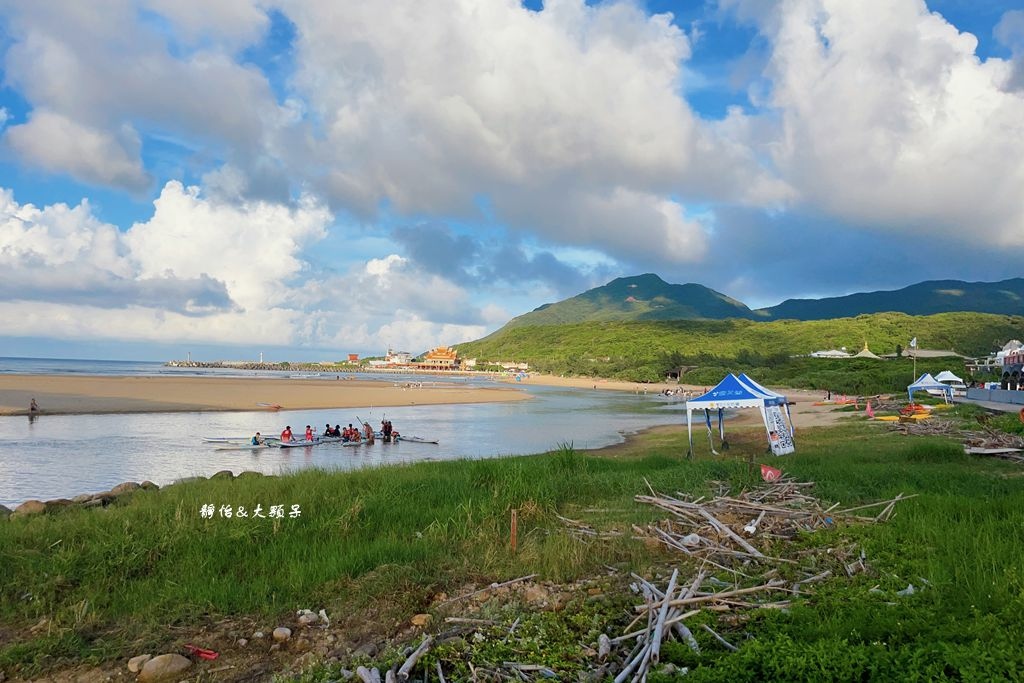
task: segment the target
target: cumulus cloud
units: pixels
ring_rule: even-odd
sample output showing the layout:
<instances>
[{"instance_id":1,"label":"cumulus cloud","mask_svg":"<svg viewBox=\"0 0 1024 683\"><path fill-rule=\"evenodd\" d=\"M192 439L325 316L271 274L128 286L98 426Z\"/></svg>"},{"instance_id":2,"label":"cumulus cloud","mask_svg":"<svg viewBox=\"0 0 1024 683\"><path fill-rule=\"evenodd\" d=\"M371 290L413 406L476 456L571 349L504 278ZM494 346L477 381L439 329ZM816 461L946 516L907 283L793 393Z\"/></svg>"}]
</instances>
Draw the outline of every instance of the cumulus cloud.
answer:
<instances>
[{"instance_id":1,"label":"cumulus cloud","mask_svg":"<svg viewBox=\"0 0 1024 683\"><path fill-rule=\"evenodd\" d=\"M239 205L203 198L196 187L185 187L178 181L169 182L154 203L155 213L149 221L134 224L124 237L142 277L158 277L168 273L184 278L195 278L206 274L224 282L234 301L247 310L264 310L282 304L288 296L286 285L303 270L302 250L326 236L326 225L333 219L329 212L309 197L302 198L296 207L254 200Z\"/></svg>"},{"instance_id":2,"label":"cumulus cloud","mask_svg":"<svg viewBox=\"0 0 1024 683\"><path fill-rule=\"evenodd\" d=\"M8 310L61 310L48 320L30 316L5 327L6 333L69 336L82 332L104 337L195 339L221 343L262 340L275 343L293 340L292 327L304 312L289 301L289 287L304 270L303 249L323 238L332 215L308 197L291 206L259 202L229 204L202 197L198 189L168 182L154 204L154 216L124 232L96 218L86 200L73 207L57 204L40 208L30 204L20 205L8 189L0 192L0 290ZM142 322L130 321L129 309Z\"/></svg>"},{"instance_id":3,"label":"cumulus cloud","mask_svg":"<svg viewBox=\"0 0 1024 683\"><path fill-rule=\"evenodd\" d=\"M1004 13L999 22L993 30L993 34L997 41L1011 50L1013 65L1012 75L1007 84L1008 88L1019 92L1024 90L1024 10L1011 10Z\"/></svg>"},{"instance_id":4,"label":"cumulus cloud","mask_svg":"<svg viewBox=\"0 0 1024 683\"><path fill-rule=\"evenodd\" d=\"M244 46L256 41L268 27L269 19L258 3L251 0L220 0L213 2L206 0L141 0L145 7L169 20L176 30L176 37L184 42L193 43L204 41L224 44L230 47Z\"/></svg>"},{"instance_id":5,"label":"cumulus cloud","mask_svg":"<svg viewBox=\"0 0 1024 683\"><path fill-rule=\"evenodd\" d=\"M2 62L6 83L19 91L35 109L27 124L9 129L6 137L21 158L51 171L63 171L85 182L135 190L144 184L141 168L139 131L183 136L193 143L212 145L212 153L252 163L262 155L267 138L290 116L277 105L265 76L256 68L235 62L231 49L259 35L267 19L251 2L237 0L203 5L202 12L194 8L197 3L148 0L150 10L165 12L181 37L220 36L222 41L207 41L191 49L173 50L168 35L158 26L145 23L136 3L126 0L92 3L63 0L41 3L5 3L5 26L11 42Z\"/></svg>"},{"instance_id":6,"label":"cumulus cloud","mask_svg":"<svg viewBox=\"0 0 1024 683\"><path fill-rule=\"evenodd\" d=\"M143 167L139 157L140 141L137 132L128 125L122 125L116 132L88 127L60 114L44 110L36 110L25 124L11 126L6 133L7 142L17 155L33 164L51 172L65 172L85 182L97 185L114 186L136 191L144 189L151 181Z\"/></svg>"},{"instance_id":7,"label":"cumulus cloud","mask_svg":"<svg viewBox=\"0 0 1024 683\"><path fill-rule=\"evenodd\" d=\"M1006 246L1024 246L1024 135L1024 94L1006 88L1013 71L1007 60L977 58L975 36L960 32L919 0L868 0L852 3L835 0L794 0L790 2L755 2L751 0L721 0L723 5L754 21L772 46L766 74L772 84L768 104L781 122L775 139L767 149L785 181L799 193L802 201L843 221L881 231L926 231L929 235L971 240L984 239Z\"/></svg>"},{"instance_id":8,"label":"cumulus cloud","mask_svg":"<svg viewBox=\"0 0 1024 683\"><path fill-rule=\"evenodd\" d=\"M297 27L295 88L306 98L317 122L315 143L300 151L326 170L321 187L339 204L371 214L383 198L400 213L479 217L476 199L483 194L493 203L497 219L553 242L657 257L678 262L698 259L706 246L704 230L670 194L699 194L743 200L753 196L785 196L787 189L762 171L747 150L726 144L695 117L680 93L681 65L690 55L689 38L664 15L650 16L629 1L589 6L581 0L553 0L535 13L514 0L470 4L454 2L338 3L319 0L285 0L284 10Z\"/></svg>"}]
</instances>

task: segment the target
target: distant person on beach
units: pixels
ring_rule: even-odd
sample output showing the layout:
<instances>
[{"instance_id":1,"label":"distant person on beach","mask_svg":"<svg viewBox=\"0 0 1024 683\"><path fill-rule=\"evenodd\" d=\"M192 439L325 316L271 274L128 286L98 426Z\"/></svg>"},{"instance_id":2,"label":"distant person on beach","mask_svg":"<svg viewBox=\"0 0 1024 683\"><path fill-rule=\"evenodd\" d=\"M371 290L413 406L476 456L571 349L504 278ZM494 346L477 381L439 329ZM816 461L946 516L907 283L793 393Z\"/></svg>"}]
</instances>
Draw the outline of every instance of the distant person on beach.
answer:
<instances>
[{"instance_id":1,"label":"distant person on beach","mask_svg":"<svg viewBox=\"0 0 1024 683\"><path fill-rule=\"evenodd\" d=\"M282 431L281 436L281 440L283 443L292 442L292 432L290 426L286 426L285 430Z\"/></svg>"},{"instance_id":2,"label":"distant person on beach","mask_svg":"<svg viewBox=\"0 0 1024 683\"><path fill-rule=\"evenodd\" d=\"M256 432L254 436L251 439L251 445L264 445L265 441L260 432Z\"/></svg>"},{"instance_id":3,"label":"distant person on beach","mask_svg":"<svg viewBox=\"0 0 1024 683\"><path fill-rule=\"evenodd\" d=\"M30 402L29 411L30 414L34 415L39 413L39 407L37 403L35 398L33 397Z\"/></svg>"}]
</instances>

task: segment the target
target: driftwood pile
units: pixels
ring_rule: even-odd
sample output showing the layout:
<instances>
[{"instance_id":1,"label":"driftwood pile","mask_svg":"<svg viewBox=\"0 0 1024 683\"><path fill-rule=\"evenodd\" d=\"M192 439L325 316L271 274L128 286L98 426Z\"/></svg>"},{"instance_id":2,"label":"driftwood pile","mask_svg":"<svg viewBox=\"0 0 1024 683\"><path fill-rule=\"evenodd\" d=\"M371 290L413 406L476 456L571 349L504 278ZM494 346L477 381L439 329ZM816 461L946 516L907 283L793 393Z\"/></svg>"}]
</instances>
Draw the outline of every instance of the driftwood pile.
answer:
<instances>
[{"instance_id":1,"label":"driftwood pile","mask_svg":"<svg viewBox=\"0 0 1024 683\"><path fill-rule=\"evenodd\" d=\"M737 612L760 609L781 609L789 606L793 598L807 592L810 586L842 571L851 576L866 569L864 553L853 548L804 550L796 559L780 557L778 551L800 533L829 527L839 522L881 522L890 519L898 502L913 497L900 495L890 500L843 509L837 504L826 507L808 491L814 484L785 477L758 489L732 495L723 484L712 498L692 498L685 494L670 495L655 493L636 496L635 500L666 511L672 516L645 528L633 527L637 535L657 542L694 560L692 572L681 580L680 568L676 568L664 588L635 574L633 588L644 597L644 604L635 606L637 616L622 635L599 644L599 652L621 643L633 643L632 650L623 657L614 683L644 682L651 667L658 663L662 642L673 637L699 653L699 644L685 621L703 612ZM705 624L700 627L725 648L735 652L737 647ZM734 581L726 583L713 574L727 571ZM881 509L877 514L866 516L864 511ZM793 578L784 580L783 571Z\"/></svg>"},{"instance_id":2,"label":"driftwood pile","mask_svg":"<svg viewBox=\"0 0 1024 683\"><path fill-rule=\"evenodd\" d=\"M615 683L645 683L649 673L659 666L664 642L674 639L700 654L701 644L694 632L705 640L705 647L721 647L735 652L742 643L733 635L719 633L706 619L694 619L704 613L721 615L732 625L740 623L755 610L784 609L801 596L811 595L815 585L834 576L852 576L869 570L864 552L854 544L793 550L791 541L801 534L843 523L882 522L892 517L897 503L912 497L900 495L893 499L841 509L838 504L827 506L809 492L815 484L784 477L756 489L733 494L725 483L711 482L715 493L707 497L657 493L648 484L649 494L634 497L637 502L664 510L669 516L646 527L633 526L632 537L661 545L685 557L666 580L650 580L633 573L626 581L643 603L633 605L633 619L618 635L606 629L595 642L579 644L587 680L614 679ZM510 626L502 621L468 616L446 616L446 630L411 644L386 670L360 667L346 677L356 683L390 683L431 678L446 683L446 675L478 683L501 682L540 683L565 676L542 662L506 661L501 658L460 655L461 662L422 660L431 648L455 639L477 643L515 643L522 633L519 617ZM559 517L569 534L588 543L619 539L630 531L599 531L582 521ZM537 576L533 574L462 594L437 604L442 607L479 599L489 592L523 586ZM611 576L620 571L608 566Z\"/></svg>"},{"instance_id":3,"label":"driftwood pile","mask_svg":"<svg viewBox=\"0 0 1024 683\"><path fill-rule=\"evenodd\" d=\"M994 429L981 422L978 430L967 430L950 420L934 419L926 422L916 423L897 423L892 425L894 429L905 435L926 436L945 436L955 438L961 441L970 454L974 454L1001 458L1024 463L1024 455L1012 452L1006 452L1005 449L1024 449L1024 437ZM986 450L996 451L987 454Z\"/></svg>"}]
</instances>

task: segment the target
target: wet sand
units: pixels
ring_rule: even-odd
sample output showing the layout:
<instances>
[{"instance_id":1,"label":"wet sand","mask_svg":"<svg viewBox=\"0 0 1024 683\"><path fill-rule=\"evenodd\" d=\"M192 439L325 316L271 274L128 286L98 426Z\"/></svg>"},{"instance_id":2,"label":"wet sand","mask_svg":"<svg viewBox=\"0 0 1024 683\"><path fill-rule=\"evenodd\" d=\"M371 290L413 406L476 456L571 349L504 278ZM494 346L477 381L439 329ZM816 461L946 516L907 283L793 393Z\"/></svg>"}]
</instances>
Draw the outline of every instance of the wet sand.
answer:
<instances>
[{"instance_id":1,"label":"wet sand","mask_svg":"<svg viewBox=\"0 0 1024 683\"><path fill-rule=\"evenodd\" d=\"M650 395L656 395L667 389L673 390L681 389L699 394L712 387L681 384L670 382L646 384L614 380L579 377L566 377L538 374L532 374L520 382L508 381L518 384L535 384L547 386L570 387L586 389L625 391ZM835 425L845 418L855 417L855 413L835 411L842 405L813 405L822 401L823 392L775 387L767 387L784 395L794 404L790 408L796 428L827 426ZM737 415L730 423L738 425L761 423L758 410L751 409L737 411ZM678 401L683 402L683 398L677 398Z\"/></svg>"},{"instance_id":2,"label":"wet sand","mask_svg":"<svg viewBox=\"0 0 1024 683\"><path fill-rule=\"evenodd\" d=\"M476 388L424 380L421 387L383 381L257 378L17 375L2 375L0 379L0 415L28 415L31 398L36 398L41 414L74 414L274 410L273 405L283 409L324 409L369 406L397 406L497 402L528 399L527 394L512 387Z\"/></svg>"}]
</instances>

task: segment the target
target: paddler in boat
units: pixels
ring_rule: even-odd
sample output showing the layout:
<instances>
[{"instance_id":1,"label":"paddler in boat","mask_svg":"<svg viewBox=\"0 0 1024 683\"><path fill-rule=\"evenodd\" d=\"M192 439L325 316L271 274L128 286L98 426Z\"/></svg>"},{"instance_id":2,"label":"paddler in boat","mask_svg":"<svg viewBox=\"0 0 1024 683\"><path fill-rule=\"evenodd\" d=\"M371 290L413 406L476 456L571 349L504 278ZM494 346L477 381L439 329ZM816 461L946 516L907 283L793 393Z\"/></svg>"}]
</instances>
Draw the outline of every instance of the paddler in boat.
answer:
<instances>
[{"instance_id":1,"label":"paddler in boat","mask_svg":"<svg viewBox=\"0 0 1024 683\"><path fill-rule=\"evenodd\" d=\"M368 422L364 422L363 426L364 434L366 441L370 444L374 443L374 432L372 428Z\"/></svg>"},{"instance_id":2,"label":"paddler in boat","mask_svg":"<svg viewBox=\"0 0 1024 683\"><path fill-rule=\"evenodd\" d=\"M314 434L311 425L307 425L305 432L305 440L308 442L312 442L314 439Z\"/></svg>"},{"instance_id":3,"label":"paddler in boat","mask_svg":"<svg viewBox=\"0 0 1024 683\"><path fill-rule=\"evenodd\" d=\"M281 435L281 439L282 443L287 443L292 441L292 432L290 426L286 426L285 430L282 431Z\"/></svg>"},{"instance_id":4,"label":"paddler in boat","mask_svg":"<svg viewBox=\"0 0 1024 683\"><path fill-rule=\"evenodd\" d=\"M334 435L331 427L329 423L328 422L325 426L325 430L323 434L324 437L330 437Z\"/></svg>"},{"instance_id":5,"label":"paddler in boat","mask_svg":"<svg viewBox=\"0 0 1024 683\"><path fill-rule=\"evenodd\" d=\"M261 433L257 431L251 439L251 445L256 446L265 444L265 439L261 435Z\"/></svg>"}]
</instances>

